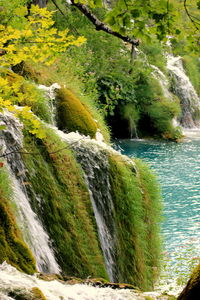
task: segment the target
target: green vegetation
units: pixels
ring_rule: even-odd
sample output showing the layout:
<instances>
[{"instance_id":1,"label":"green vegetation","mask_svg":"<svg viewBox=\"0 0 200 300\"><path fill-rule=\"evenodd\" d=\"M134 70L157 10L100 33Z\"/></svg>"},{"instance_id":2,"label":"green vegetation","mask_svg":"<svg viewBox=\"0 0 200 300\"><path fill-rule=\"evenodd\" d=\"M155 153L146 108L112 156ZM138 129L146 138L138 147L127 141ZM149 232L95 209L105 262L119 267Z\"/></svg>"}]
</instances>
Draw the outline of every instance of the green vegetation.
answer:
<instances>
[{"instance_id":1,"label":"green vegetation","mask_svg":"<svg viewBox=\"0 0 200 300\"><path fill-rule=\"evenodd\" d=\"M94 138L98 127L108 143L110 138L104 119L108 122L114 137L129 137L133 135L161 138L176 140L181 136L180 130L172 126L172 120L180 114L180 106L177 100L170 101L164 94L158 80L154 78L150 64L154 64L166 73L165 66L166 59L163 53L164 46L157 40L165 40L166 33L174 36L172 43L175 53L184 55L184 66L199 94L199 60L187 56L191 48L197 49L197 35L192 38L188 47L183 49L185 30L190 38L192 30L188 21L178 27L174 26L175 20L185 20L186 13L176 16L176 7L179 13L182 2L172 1L175 8L165 6L168 2L162 0L157 3L151 1L151 6L146 2L141 8L141 0L134 1L134 10L129 0L113 2L110 10L101 7L101 1L94 1L92 9L99 19L104 20L115 30L123 35L130 35L143 40L136 56L132 61L130 57L131 46L104 32L96 31L91 23L75 7L66 5L62 0L56 0L59 6L68 16L60 15L59 9L53 16L55 24L51 21L52 13L44 10L40 12L38 8L22 8L28 1L15 0L8 4L6 0L1 0L0 12L1 28L0 54L5 68L1 70L0 87L0 109L4 108L15 112L32 134L36 134L40 140L25 132L24 146L26 150L37 155L24 155L23 159L29 172L29 179L36 194L42 198L42 205L35 198L35 194L30 190L33 208L42 221L52 241L58 261L62 267L63 273L84 278L89 276L108 278L102 253L99 244L96 225L83 172L70 149L51 129L40 129L41 123L37 117L50 124L51 120L48 101L43 93L36 88L35 83L50 85L55 82L63 86L57 93L56 103L58 112L57 117L59 128L66 131L76 131ZM145 165L137 161L136 166L127 164L118 156L109 156L110 178L117 232L117 263L119 271L119 281L131 283L145 290L152 288L159 269L159 251L160 247L159 232L160 196L155 178ZM13 215L8 179L1 168L0 195L0 252L2 261L6 260L19 269L31 274L35 271L35 262L29 250L22 240ZM67 35L66 27L75 34L71 38ZM49 10L55 9L53 2L49 1ZM87 39L87 43L83 44L85 38L77 38L83 34ZM22 106L22 110L16 109L15 104ZM191 11L196 16L197 7ZM26 17L30 13L35 19ZM15 74L6 69L11 67Z\"/></svg>"},{"instance_id":2,"label":"green vegetation","mask_svg":"<svg viewBox=\"0 0 200 300\"><path fill-rule=\"evenodd\" d=\"M87 93L84 89L84 85L80 78L76 75L73 64L69 57L64 56L60 56L59 64L47 67L40 65L24 63L14 70L25 77L29 81L25 81L28 86L32 88L35 101L30 101L28 97L24 104L31 106L33 112L41 119L48 123L51 123L51 114L48 101L44 96L44 92L39 91L35 84L31 84L30 80L44 85L49 86L56 82L60 85L63 86L61 90L57 90L58 97L54 103L58 110L58 120L59 126L67 131L78 131L83 134L95 137L96 130L99 128L106 142L110 142L110 134L107 126L106 126L102 111L98 108L93 98L96 98L95 93ZM66 66L66 59L68 60L68 64ZM67 107L70 111L66 110Z\"/></svg>"},{"instance_id":3,"label":"green vegetation","mask_svg":"<svg viewBox=\"0 0 200 300\"><path fill-rule=\"evenodd\" d=\"M41 141L35 140L27 135L25 139L25 148L31 152L38 153L34 156L30 155L24 155L24 161L29 172L32 185L36 194L40 196L42 200L42 208L32 194L33 207L35 211L43 221L45 227L49 235L53 242L53 246L57 254L57 259L59 264L62 268L64 274L84 278L90 275L94 277L98 276L107 278L102 254L99 245L95 222L90 201L89 193L85 184L82 172L72 153L64 142L61 141L52 130L48 129L46 132L46 138ZM56 152L61 149L64 150Z\"/></svg>"},{"instance_id":4,"label":"green vegetation","mask_svg":"<svg viewBox=\"0 0 200 300\"><path fill-rule=\"evenodd\" d=\"M4 167L0 169L0 263L3 263L3 261L6 261L15 267L19 270L23 271L29 274L33 274L36 270L35 261L30 251L27 246L24 242L20 233L19 229L17 228L16 221L14 216L13 209L11 202L12 194L11 189L11 185L6 168Z\"/></svg>"},{"instance_id":5,"label":"green vegetation","mask_svg":"<svg viewBox=\"0 0 200 300\"><path fill-rule=\"evenodd\" d=\"M33 295L33 300L48 300L46 298L43 294L39 288L35 287L33 287L31 291Z\"/></svg>"},{"instance_id":6,"label":"green vegetation","mask_svg":"<svg viewBox=\"0 0 200 300\"><path fill-rule=\"evenodd\" d=\"M157 66L159 69L165 73L166 73L166 58L164 54L165 50L165 48L158 40L154 39L153 39L147 43L142 43L141 46L141 50L144 52L140 54L144 55L143 56L143 59L150 64Z\"/></svg>"},{"instance_id":7,"label":"green vegetation","mask_svg":"<svg viewBox=\"0 0 200 300\"><path fill-rule=\"evenodd\" d=\"M177 140L182 136L180 127L174 128L172 121L180 112L180 108L178 104L174 102L165 100L161 102L156 102L156 101L149 106L148 106L146 110L146 114L150 117L154 131L156 132L164 138L171 140Z\"/></svg>"},{"instance_id":8,"label":"green vegetation","mask_svg":"<svg viewBox=\"0 0 200 300\"><path fill-rule=\"evenodd\" d=\"M60 130L72 132L71 131L77 132L76 131L85 135L89 135L91 138L95 138L95 136L97 129L97 125L94 120L93 120L91 115L76 96L68 89L61 88L57 93L57 97L58 105L57 103L58 113L57 111L58 119L58 126Z\"/></svg>"},{"instance_id":9,"label":"green vegetation","mask_svg":"<svg viewBox=\"0 0 200 300\"><path fill-rule=\"evenodd\" d=\"M157 183L152 173L148 170L147 166L138 161L136 166L130 164L125 164L122 160L120 156L112 156L109 158L110 168L110 179L116 220L117 240L117 264L120 276L119 281L124 282L128 282L144 290L152 289L154 281L158 273L160 248L159 239L159 232L160 196Z\"/></svg>"},{"instance_id":10,"label":"green vegetation","mask_svg":"<svg viewBox=\"0 0 200 300\"><path fill-rule=\"evenodd\" d=\"M182 135L178 128L175 128L172 123L172 120L180 114L180 105L176 100L172 101L168 99L164 95L160 85L156 79L151 76L150 70L146 71L141 71L135 75L135 87L137 103L137 108L140 113L140 118L138 122L138 128L141 135L151 136L152 135L164 138L173 140L177 140Z\"/></svg>"},{"instance_id":11,"label":"green vegetation","mask_svg":"<svg viewBox=\"0 0 200 300\"><path fill-rule=\"evenodd\" d=\"M200 84L199 86L200 78L200 61L198 57L186 55L183 58L183 64L187 74L191 81L198 94L199 96L200 94Z\"/></svg>"}]
</instances>

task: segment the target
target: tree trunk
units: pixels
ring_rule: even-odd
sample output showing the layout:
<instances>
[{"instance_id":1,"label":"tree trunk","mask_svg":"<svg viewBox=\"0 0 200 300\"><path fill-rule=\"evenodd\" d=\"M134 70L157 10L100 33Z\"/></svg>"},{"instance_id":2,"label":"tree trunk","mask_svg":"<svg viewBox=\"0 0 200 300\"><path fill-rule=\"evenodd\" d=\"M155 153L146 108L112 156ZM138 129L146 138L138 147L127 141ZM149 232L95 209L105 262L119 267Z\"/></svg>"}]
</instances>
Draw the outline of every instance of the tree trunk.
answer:
<instances>
[{"instance_id":1,"label":"tree trunk","mask_svg":"<svg viewBox=\"0 0 200 300\"><path fill-rule=\"evenodd\" d=\"M37 5L41 8L43 8L47 6L47 4L48 0L32 0L32 4Z\"/></svg>"}]
</instances>

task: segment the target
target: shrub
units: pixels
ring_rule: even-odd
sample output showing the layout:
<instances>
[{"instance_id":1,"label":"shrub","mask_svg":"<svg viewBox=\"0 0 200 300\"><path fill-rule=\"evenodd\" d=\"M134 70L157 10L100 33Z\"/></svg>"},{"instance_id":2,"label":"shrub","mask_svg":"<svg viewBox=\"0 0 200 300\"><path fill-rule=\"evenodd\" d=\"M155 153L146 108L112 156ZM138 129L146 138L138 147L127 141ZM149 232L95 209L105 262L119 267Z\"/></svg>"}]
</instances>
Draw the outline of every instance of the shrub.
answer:
<instances>
[{"instance_id":1,"label":"shrub","mask_svg":"<svg viewBox=\"0 0 200 300\"><path fill-rule=\"evenodd\" d=\"M97 80L97 87L99 95L99 99L98 102L105 114L114 115L114 111L116 107L120 105L124 105L128 103L134 103L135 101L135 93L132 81L129 80L128 77L124 77L117 74L112 74L110 75L106 75L102 77Z\"/></svg>"},{"instance_id":2,"label":"shrub","mask_svg":"<svg viewBox=\"0 0 200 300\"><path fill-rule=\"evenodd\" d=\"M163 137L171 139L176 139L175 132L176 132L172 123L173 118L177 116L180 112L180 108L178 104L174 102L165 100L163 101L156 101L150 105L146 107L146 112L147 114L150 118L154 128L157 133Z\"/></svg>"}]
</instances>

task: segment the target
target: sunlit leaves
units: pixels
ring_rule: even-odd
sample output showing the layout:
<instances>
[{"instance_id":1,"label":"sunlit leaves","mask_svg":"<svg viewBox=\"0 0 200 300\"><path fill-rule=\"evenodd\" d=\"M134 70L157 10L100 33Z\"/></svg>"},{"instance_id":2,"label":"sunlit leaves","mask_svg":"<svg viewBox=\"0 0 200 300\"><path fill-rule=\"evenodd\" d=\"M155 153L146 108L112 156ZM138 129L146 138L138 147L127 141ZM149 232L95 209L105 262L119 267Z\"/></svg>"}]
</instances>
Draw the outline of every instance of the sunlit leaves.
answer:
<instances>
[{"instance_id":1,"label":"sunlit leaves","mask_svg":"<svg viewBox=\"0 0 200 300\"><path fill-rule=\"evenodd\" d=\"M79 46L86 41L84 37L80 37L76 40L72 35L68 35L68 30L58 31L53 27L54 21L52 20L52 16L53 12L50 12L45 8L40 9L38 6L32 6L31 10L31 14L28 19L22 30L19 30L11 26L0 25L0 49L3 49L5 53L0 59L1 65L7 67L18 64L23 60L31 60L35 62L42 62L48 65L48 64L52 63L54 58L61 52L65 51L66 48L71 45ZM20 7L19 6L18 11L22 10L21 18L27 12Z\"/></svg>"},{"instance_id":2,"label":"sunlit leaves","mask_svg":"<svg viewBox=\"0 0 200 300\"><path fill-rule=\"evenodd\" d=\"M23 122L29 130L32 133L36 134L40 138L44 135L41 122L36 117L31 110L31 107L23 105L28 99L30 103L35 101L36 97L36 89L33 85L26 82L24 78L11 72L7 71L6 73L2 72L0 79L0 111L6 109L11 112ZM21 104L24 106L19 106Z\"/></svg>"},{"instance_id":3,"label":"sunlit leaves","mask_svg":"<svg viewBox=\"0 0 200 300\"><path fill-rule=\"evenodd\" d=\"M124 35L128 35L132 38L137 38L148 41L150 39L156 36L159 40L166 41L167 36L171 36L175 39L181 41L183 36L186 43L186 47L190 47L192 51L199 51L200 39L200 19L199 17L200 1L189 0L185 1L169 0L125 0L119 0L117 1L112 1L105 18L105 23L109 24L112 29ZM84 4L90 5L91 1L84 1ZM189 38L192 34L193 37L192 44ZM84 0L79 0L82 4Z\"/></svg>"},{"instance_id":4,"label":"sunlit leaves","mask_svg":"<svg viewBox=\"0 0 200 300\"><path fill-rule=\"evenodd\" d=\"M53 12L48 11L46 8L40 8L37 6L31 6L30 14L27 18L27 10L25 6L12 7L12 8L16 16L21 22L23 24L22 28L18 28L18 22L16 22L16 26L8 24L0 24L0 62L2 67L0 81L0 111L6 109L11 112L23 122L32 134L34 134L41 139L44 135L42 128L42 124L32 112L30 107L23 104L28 102L33 103L35 98L35 87L32 85L27 83L24 78L7 70L15 65L19 64L23 61L29 60L37 63L40 62L48 65L54 63L56 56L65 51L70 45L79 46L85 42L85 38L83 37L76 38L72 35L69 35L68 30L60 31L53 27L54 22L52 19Z\"/></svg>"}]
</instances>

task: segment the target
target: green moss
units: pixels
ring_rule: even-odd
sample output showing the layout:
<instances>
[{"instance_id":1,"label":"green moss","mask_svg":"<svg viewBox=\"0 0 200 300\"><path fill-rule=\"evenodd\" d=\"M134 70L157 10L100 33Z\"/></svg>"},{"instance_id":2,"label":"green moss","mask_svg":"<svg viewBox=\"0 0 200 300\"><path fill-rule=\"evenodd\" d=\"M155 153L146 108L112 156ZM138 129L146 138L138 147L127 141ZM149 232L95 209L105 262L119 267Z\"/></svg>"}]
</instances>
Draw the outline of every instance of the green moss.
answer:
<instances>
[{"instance_id":1,"label":"green moss","mask_svg":"<svg viewBox=\"0 0 200 300\"><path fill-rule=\"evenodd\" d=\"M36 270L35 261L30 251L27 246L23 241L19 230L17 227L15 218L13 212L13 208L10 200L12 195L8 175L4 168L0 170L0 232L0 263L6 260L8 264L9 263L18 269L25 272L29 274L33 274Z\"/></svg>"},{"instance_id":2,"label":"green moss","mask_svg":"<svg viewBox=\"0 0 200 300\"><path fill-rule=\"evenodd\" d=\"M47 137L42 141L37 141L27 136L25 139L25 147L30 151L39 154L35 156L27 155L23 158L30 175L29 181L31 182L36 194L40 196L42 200L42 209L32 193L33 207L43 222L49 235L53 242L53 246L57 254L56 256L59 264L65 274L84 278L90 275L95 277L99 276L107 279L102 253L99 246L95 222L93 214L88 191L84 181L82 171L75 159L72 152L68 149L67 144L63 142L54 134L52 130L46 130ZM61 151L56 151L60 149L64 149Z\"/></svg>"},{"instance_id":3,"label":"green moss","mask_svg":"<svg viewBox=\"0 0 200 300\"><path fill-rule=\"evenodd\" d=\"M155 280L159 274L160 263L161 243L160 231L161 213L162 208L161 193L159 184L157 180L156 176L146 163L141 160L137 159L135 161L138 171L139 186L142 189L143 197L144 218L143 218L145 230L145 239L147 247L146 256L146 262L149 268L150 267L148 280Z\"/></svg>"},{"instance_id":4,"label":"green moss","mask_svg":"<svg viewBox=\"0 0 200 300\"><path fill-rule=\"evenodd\" d=\"M34 299L32 300L46 300L46 298L43 294L39 288L35 287L33 287L31 291L33 295L33 297Z\"/></svg>"},{"instance_id":5,"label":"green moss","mask_svg":"<svg viewBox=\"0 0 200 300\"><path fill-rule=\"evenodd\" d=\"M8 296L12 297L13 299L20 300L47 300L46 298L40 289L36 287L34 287L30 290L24 289L15 289L8 293Z\"/></svg>"},{"instance_id":6,"label":"green moss","mask_svg":"<svg viewBox=\"0 0 200 300\"><path fill-rule=\"evenodd\" d=\"M97 130L97 126L95 122L86 108L75 95L73 92L68 89L63 88L58 91L57 95L58 103L58 125L60 129L68 131L77 131L85 135L89 135L90 137L94 138Z\"/></svg>"},{"instance_id":7,"label":"green moss","mask_svg":"<svg viewBox=\"0 0 200 300\"><path fill-rule=\"evenodd\" d=\"M110 166L110 179L116 220L117 240L117 265L119 269L120 277L118 281L130 283L144 290L152 289L155 278L155 272L158 267L159 252L158 233L158 223L159 209L155 207L155 203L160 202L160 195L158 191L157 184L148 169L139 163L137 163L137 173L135 173L135 169L132 165L127 165L121 160L120 156L113 156L109 158ZM150 180L148 185L146 180ZM152 190L155 190L154 194Z\"/></svg>"},{"instance_id":8,"label":"green moss","mask_svg":"<svg viewBox=\"0 0 200 300\"><path fill-rule=\"evenodd\" d=\"M149 296L144 296L144 299L147 300L153 300L155 299Z\"/></svg>"},{"instance_id":9,"label":"green moss","mask_svg":"<svg viewBox=\"0 0 200 300\"><path fill-rule=\"evenodd\" d=\"M200 78L200 64L199 57L192 56L186 55L183 58L183 64L187 74L191 81L198 94L199 96L200 94L200 84L199 86Z\"/></svg>"},{"instance_id":10,"label":"green moss","mask_svg":"<svg viewBox=\"0 0 200 300\"><path fill-rule=\"evenodd\" d=\"M67 86L68 89L75 91L78 102L81 101L81 103L91 116L90 117L96 120L95 123L100 130L103 135L105 140L108 142L110 141L110 135L108 127L106 125L102 112L98 110L95 102L96 97L95 92L88 93L85 88L85 84L83 84L83 80L80 80L80 73L78 77L74 70L74 63L71 57L66 57L66 55L61 55L59 58L59 63L57 63L47 67L40 65L32 63L31 65L27 62L23 63L23 65L18 67L19 70L14 69L16 71L27 79L32 80L35 82L49 86L50 85L56 82L60 85ZM42 119L49 123L48 111L46 109L46 102L39 100L32 104L34 112Z\"/></svg>"}]
</instances>

